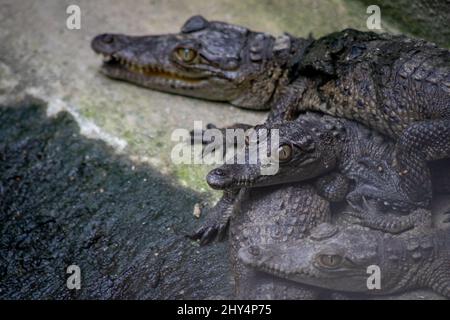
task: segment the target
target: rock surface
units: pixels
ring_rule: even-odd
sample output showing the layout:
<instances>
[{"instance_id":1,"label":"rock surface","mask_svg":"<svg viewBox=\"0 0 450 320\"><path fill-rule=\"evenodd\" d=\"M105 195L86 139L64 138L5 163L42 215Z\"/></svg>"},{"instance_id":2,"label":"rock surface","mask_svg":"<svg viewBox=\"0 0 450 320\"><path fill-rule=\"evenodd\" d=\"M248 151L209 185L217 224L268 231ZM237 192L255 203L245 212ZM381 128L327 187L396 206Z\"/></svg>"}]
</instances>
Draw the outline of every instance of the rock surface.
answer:
<instances>
[{"instance_id":1,"label":"rock surface","mask_svg":"<svg viewBox=\"0 0 450 320\"><path fill-rule=\"evenodd\" d=\"M383 19L395 26L401 31L410 34L432 41L442 46L450 48L450 29L449 25L450 17L450 0L417 0L413 1L403 0L392 1L386 0L358 0L365 5L378 5L381 10L382 19Z\"/></svg>"},{"instance_id":2,"label":"rock surface","mask_svg":"<svg viewBox=\"0 0 450 320\"><path fill-rule=\"evenodd\" d=\"M199 195L192 191L176 185L149 166L136 164L123 155L119 155L102 141L89 139L80 134L78 126L70 114L63 112L52 118L47 117L44 106L33 102L14 107L0 107L0 299L48 298L117 299L163 299L174 298L205 299L213 293L229 294L228 264L224 256L225 244L202 248L185 237L196 225L188 211L199 199ZM74 263L81 269L81 289L72 291L66 288L66 268Z\"/></svg>"}]
</instances>

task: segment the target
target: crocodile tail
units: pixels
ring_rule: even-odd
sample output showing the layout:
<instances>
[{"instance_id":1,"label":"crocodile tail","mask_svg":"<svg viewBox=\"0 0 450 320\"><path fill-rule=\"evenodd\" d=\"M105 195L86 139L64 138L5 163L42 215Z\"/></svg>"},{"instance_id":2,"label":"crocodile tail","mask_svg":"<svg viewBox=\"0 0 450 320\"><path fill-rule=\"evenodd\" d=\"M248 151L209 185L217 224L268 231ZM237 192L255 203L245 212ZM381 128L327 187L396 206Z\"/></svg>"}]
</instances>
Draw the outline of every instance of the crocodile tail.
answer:
<instances>
[{"instance_id":1,"label":"crocodile tail","mask_svg":"<svg viewBox=\"0 0 450 320\"><path fill-rule=\"evenodd\" d=\"M438 257L435 257L437 260L432 267L426 278L428 281L427 286L437 293L450 299L450 260L448 248L450 236L448 228L444 230L440 231L440 239L436 240L434 244L440 246L441 252Z\"/></svg>"},{"instance_id":2,"label":"crocodile tail","mask_svg":"<svg viewBox=\"0 0 450 320\"><path fill-rule=\"evenodd\" d=\"M448 265L442 267L442 269L446 269L447 270L443 270L443 272L442 276L435 280L431 285L431 289L437 293L450 299L450 272L448 271L449 267Z\"/></svg>"}]
</instances>

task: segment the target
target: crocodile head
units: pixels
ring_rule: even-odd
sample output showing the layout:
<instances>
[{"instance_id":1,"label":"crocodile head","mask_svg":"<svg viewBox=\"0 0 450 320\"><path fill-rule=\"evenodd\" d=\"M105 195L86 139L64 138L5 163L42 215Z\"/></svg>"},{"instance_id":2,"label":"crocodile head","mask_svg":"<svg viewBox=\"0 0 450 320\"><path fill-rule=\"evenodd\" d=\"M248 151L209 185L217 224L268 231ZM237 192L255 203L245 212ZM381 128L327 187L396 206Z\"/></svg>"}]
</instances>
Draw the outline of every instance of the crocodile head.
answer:
<instances>
[{"instance_id":1,"label":"crocodile head","mask_svg":"<svg viewBox=\"0 0 450 320\"><path fill-rule=\"evenodd\" d=\"M344 128L339 120L321 115L309 113L300 116L295 120L274 124L269 127L262 125L255 127L255 131L259 133L264 132L261 136L267 136L267 149L272 150L268 157L271 163L277 165L277 171L264 170L268 163L263 161L259 147L260 141L256 142L256 147L251 143L247 143L241 152L245 154L245 161L238 162L237 155L233 163L229 162L209 172L207 176L207 182L213 189L229 189L245 187L256 187L302 181L314 178L333 170L338 163L342 139L344 139ZM272 132L275 128L279 138L278 144L271 142Z\"/></svg>"},{"instance_id":2,"label":"crocodile head","mask_svg":"<svg viewBox=\"0 0 450 320\"><path fill-rule=\"evenodd\" d=\"M180 33L148 36L131 36L120 34L102 34L95 37L91 44L94 51L105 56L101 71L109 77L127 81L156 90L217 101L227 101L237 106L255 109L263 108L274 92L276 83L282 74L282 64L286 62L286 53L290 52L290 36L284 36L276 39L268 34L252 31L246 28L222 22L208 21L200 16L192 16L182 27Z\"/></svg>"},{"instance_id":3,"label":"crocodile head","mask_svg":"<svg viewBox=\"0 0 450 320\"><path fill-rule=\"evenodd\" d=\"M361 292L368 292L367 283L368 276L367 268L372 265L376 265L383 269L379 247L381 237L379 233L353 227L342 228L325 222L313 229L309 237L292 243L257 245L241 248L239 252L239 258L247 265L257 269L292 281L338 291ZM382 288L387 285L382 275Z\"/></svg>"}]
</instances>

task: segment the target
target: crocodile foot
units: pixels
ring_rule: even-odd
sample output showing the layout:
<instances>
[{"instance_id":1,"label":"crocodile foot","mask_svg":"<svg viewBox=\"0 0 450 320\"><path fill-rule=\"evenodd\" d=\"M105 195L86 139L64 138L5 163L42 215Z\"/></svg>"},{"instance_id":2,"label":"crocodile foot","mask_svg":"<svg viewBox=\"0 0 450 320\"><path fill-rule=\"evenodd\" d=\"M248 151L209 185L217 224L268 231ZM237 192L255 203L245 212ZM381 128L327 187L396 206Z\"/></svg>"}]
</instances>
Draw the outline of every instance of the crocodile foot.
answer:
<instances>
[{"instance_id":1,"label":"crocodile foot","mask_svg":"<svg viewBox=\"0 0 450 320\"><path fill-rule=\"evenodd\" d=\"M377 208L377 202L373 200L368 200L363 197L362 206L361 210L346 211L345 213L357 219L356 225L357 224L374 229L376 229L387 233L398 234L419 226L423 227L431 225L431 215L430 211L423 209L417 209L407 215L401 215L397 213L381 213Z\"/></svg>"},{"instance_id":2,"label":"crocodile foot","mask_svg":"<svg viewBox=\"0 0 450 320\"><path fill-rule=\"evenodd\" d=\"M350 182L345 176L340 173L332 172L316 179L315 178L314 185L319 195L325 199L331 202L338 202L343 201L348 193L349 186Z\"/></svg>"},{"instance_id":3,"label":"crocodile foot","mask_svg":"<svg viewBox=\"0 0 450 320\"><path fill-rule=\"evenodd\" d=\"M418 207L418 206L402 200L401 198L393 196L394 197L388 197L384 195L383 191L371 185L359 185L346 196L346 200L352 208L356 211L363 211L367 209L364 203L365 199L370 201L369 205L373 207L375 211L382 212L393 210L393 211L406 213Z\"/></svg>"},{"instance_id":4,"label":"crocodile foot","mask_svg":"<svg viewBox=\"0 0 450 320\"><path fill-rule=\"evenodd\" d=\"M362 205L362 198L376 200L379 204L379 208L386 210L392 210L400 212L409 212L415 208L428 206L428 202L424 199L424 201L411 201L401 187L400 179L396 170L385 161L375 161L369 158L364 158L359 161L361 169L351 177L356 183L354 190L347 195L346 199L353 208L358 210L365 209Z\"/></svg>"},{"instance_id":5,"label":"crocodile foot","mask_svg":"<svg viewBox=\"0 0 450 320\"><path fill-rule=\"evenodd\" d=\"M227 212L223 212L218 208L215 207L211 208L205 221L200 228L199 228L192 234L188 237L193 240L199 241L200 245L206 245L212 242L217 239L219 241L223 241L226 237L229 224L230 216Z\"/></svg>"}]
</instances>

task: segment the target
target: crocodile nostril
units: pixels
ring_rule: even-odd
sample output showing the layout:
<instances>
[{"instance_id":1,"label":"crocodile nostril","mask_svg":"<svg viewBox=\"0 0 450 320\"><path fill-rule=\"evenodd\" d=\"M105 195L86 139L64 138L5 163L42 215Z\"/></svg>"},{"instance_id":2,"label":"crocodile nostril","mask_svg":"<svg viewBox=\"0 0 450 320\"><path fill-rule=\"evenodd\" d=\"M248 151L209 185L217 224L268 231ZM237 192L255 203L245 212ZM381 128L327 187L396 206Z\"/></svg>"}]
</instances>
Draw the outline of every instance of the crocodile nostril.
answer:
<instances>
[{"instance_id":1,"label":"crocodile nostril","mask_svg":"<svg viewBox=\"0 0 450 320\"><path fill-rule=\"evenodd\" d=\"M216 176L220 176L222 177L226 175L225 171L219 168L215 169L214 169L211 173Z\"/></svg>"},{"instance_id":2,"label":"crocodile nostril","mask_svg":"<svg viewBox=\"0 0 450 320\"><path fill-rule=\"evenodd\" d=\"M260 253L260 248L257 246L253 245L249 247L249 250L248 250L251 255L255 256L259 256L261 252Z\"/></svg>"},{"instance_id":3,"label":"crocodile nostril","mask_svg":"<svg viewBox=\"0 0 450 320\"><path fill-rule=\"evenodd\" d=\"M112 35L108 34L106 34L105 36L104 34L103 41L105 43L110 44L114 42L114 37Z\"/></svg>"}]
</instances>

